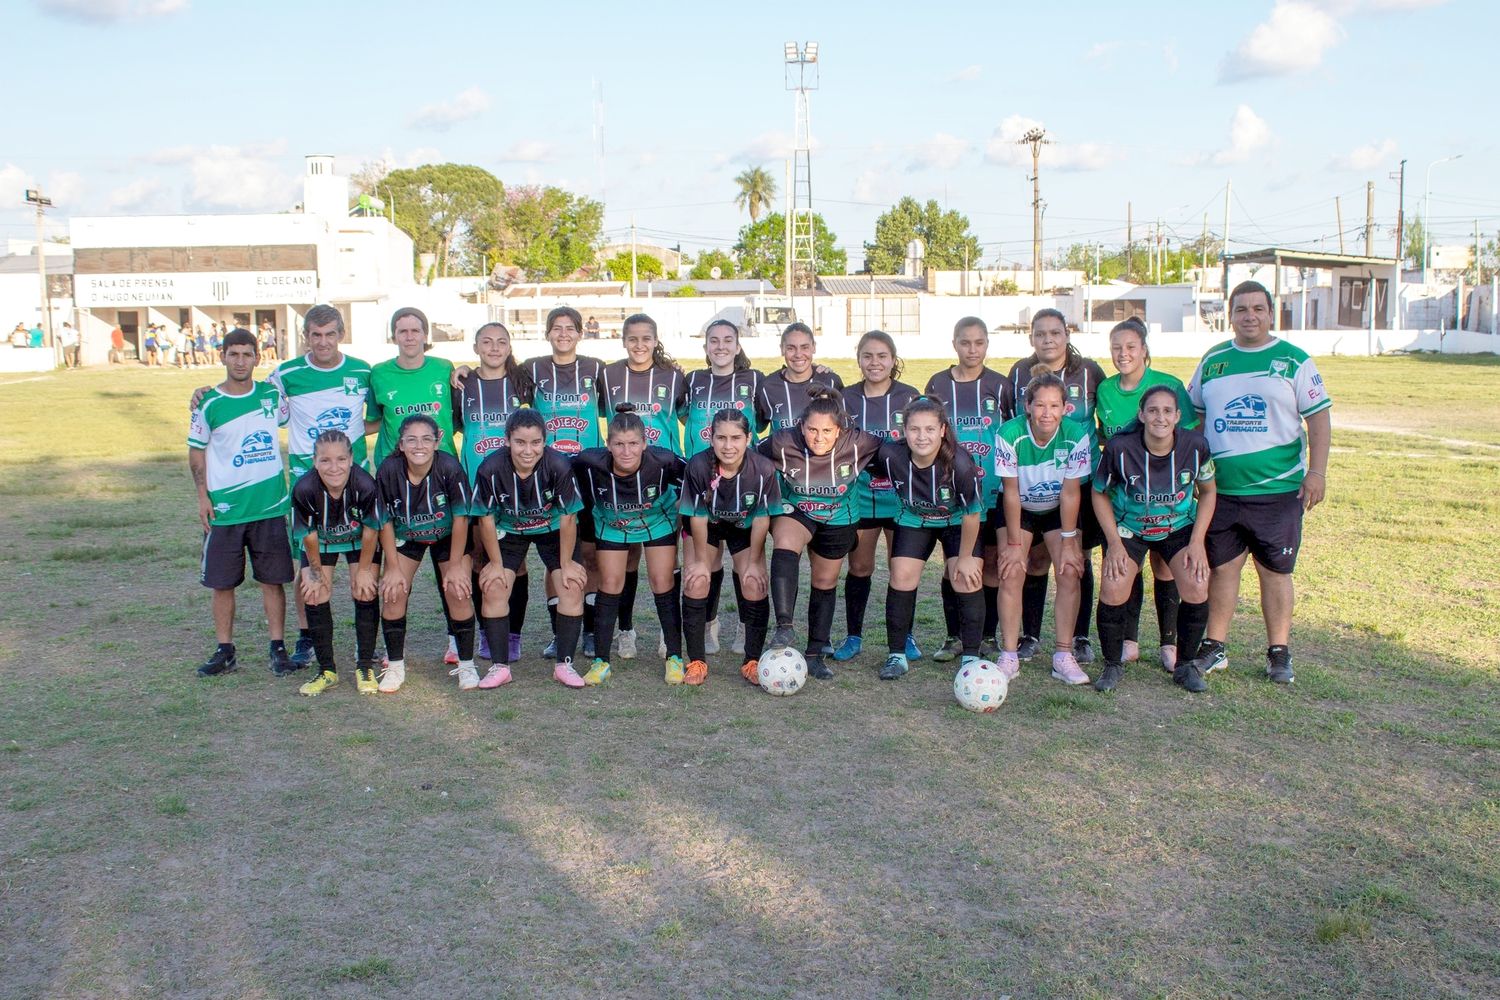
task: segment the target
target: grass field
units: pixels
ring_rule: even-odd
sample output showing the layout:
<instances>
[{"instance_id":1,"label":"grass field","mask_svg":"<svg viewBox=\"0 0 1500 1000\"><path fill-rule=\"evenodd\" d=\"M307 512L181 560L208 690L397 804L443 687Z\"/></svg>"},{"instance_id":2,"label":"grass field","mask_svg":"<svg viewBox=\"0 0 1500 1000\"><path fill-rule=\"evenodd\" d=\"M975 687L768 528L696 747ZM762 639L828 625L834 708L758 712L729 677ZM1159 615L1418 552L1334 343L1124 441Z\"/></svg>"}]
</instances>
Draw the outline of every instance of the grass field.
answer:
<instances>
[{"instance_id":1,"label":"grass field","mask_svg":"<svg viewBox=\"0 0 1500 1000\"><path fill-rule=\"evenodd\" d=\"M949 670L926 660L898 684L876 680L877 651L792 699L770 699L740 682L732 653L716 658L704 689L664 687L654 657L622 665L606 688L567 692L534 655L506 689L460 694L440 663L442 629L430 586L413 603L408 686L395 698L355 695L350 631L342 631L340 687L311 701L266 671L259 595L240 591L240 672L205 682L191 671L212 645L207 596L195 582L199 533L184 456L185 398L204 373L97 371L0 380L0 996L11 997L615 996L748 997L1496 997L1500 990L1500 598L1493 552L1500 494L1500 361L1417 357L1319 361L1336 402L1328 502L1311 516L1298 572L1297 685L1281 690L1265 681L1253 574L1230 640L1231 670L1191 697L1142 662L1113 697L1064 687L1030 664L999 714L975 717L953 706ZM917 629L926 649L941 639L936 575L929 569ZM866 650L883 647L878 574ZM654 623L642 595L643 652L655 649ZM546 616L532 612L527 646L539 650ZM906 378L920 386L938 362L915 362ZM1147 599L1145 657L1157 653Z\"/></svg>"}]
</instances>

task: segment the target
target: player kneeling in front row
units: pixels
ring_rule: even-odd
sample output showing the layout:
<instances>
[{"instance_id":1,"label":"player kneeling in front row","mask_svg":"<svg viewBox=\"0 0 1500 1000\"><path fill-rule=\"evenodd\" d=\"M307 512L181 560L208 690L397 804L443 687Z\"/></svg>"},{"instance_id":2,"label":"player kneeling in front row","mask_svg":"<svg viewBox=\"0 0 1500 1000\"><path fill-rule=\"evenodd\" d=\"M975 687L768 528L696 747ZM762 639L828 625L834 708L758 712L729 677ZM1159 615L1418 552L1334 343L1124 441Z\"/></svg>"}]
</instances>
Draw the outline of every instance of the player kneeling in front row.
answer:
<instances>
[{"instance_id":1,"label":"player kneeling in front row","mask_svg":"<svg viewBox=\"0 0 1500 1000\"><path fill-rule=\"evenodd\" d=\"M438 449L439 430L435 421L424 413L405 417L397 431L397 449L382 461L376 473L382 522L381 539L384 565L381 584L383 634L389 660L379 680L380 693L395 693L405 681L404 653L407 603L413 579L424 557L430 554L441 590L445 592L460 664L449 672L458 676L460 690L477 688L479 680L474 663L474 610L472 601L471 564L467 551L470 496L468 482L458 458Z\"/></svg>"},{"instance_id":2,"label":"player kneeling in front row","mask_svg":"<svg viewBox=\"0 0 1500 1000\"><path fill-rule=\"evenodd\" d=\"M350 567L350 586L355 608L356 657L356 688L363 695L378 691L374 667L374 651L379 614L377 574L379 517L377 484L372 476L354 462L352 444L343 430L327 430L315 439L312 470L303 475L292 487L293 536L302 553L298 586L305 606L311 643L321 672L299 688L300 693L312 697L337 684L333 619L330 600L335 566L343 554Z\"/></svg>"},{"instance_id":3,"label":"player kneeling in front row","mask_svg":"<svg viewBox=\"0 0 1500 1000\"><path fill-rule=\"evenodd\" d=\"M511 598L519 570L524 567L528 550L534 544L557 596L554 679L566 686L581 689L585 682L574 670L573 659L582 629L583 593L588 575L582 563L574 560L577 549L577 513L583 508L568 457L545 445L546 423L538 410L528 408L513 411L505 423L505 443L485 457L477 469L472 512L479 517L479 539L486 561L479 573L481 622L494 657L490 668L477 687L490 690L513 679L502 652L510 649Z\"/></svg>"},{"instance_id":4,"label":"player kneeling in front row","mask_svg":"<svg viewBox=\"0 0 1500 1000\"><path fill-rule=\"evenodd\" d=\"M1131 590L1148 552L1168 561L1180 600L1175 625L1178 647L1173 670L1174 681L1193 693L1207 690L1203 660L1196 659L1207 622L1209 569L1204 543L1215 505L1214 464L1203 435L1177 426L1181 416L1175 387L1158 384L1147 389L1141 398L1138 427L1128 427L1108 440L1095 475L1092 502L1106 542L1102 590L1097 616L1104 666L1094 686L1101 691L1113 690L1123 675L1123 643L1128 624Z\"/></svg>"},{"instance_id":5,"label":"player kneeling in front row","mask_svg":"<svg viewBox=\"0 0 1500 1000\"><path fill-rule=\"evenodd\" d=\"M909 670L907 649L922 572L935 547L941 544L945 563L944 576L951 585L959 606L959 627L964 663L978 656L984 622L983 565L980 527L983 498L983 476L952 431L943 401L926 395L916 397L904 409L905 440L884 442L870 474L888 481L897 499L886 608L888 655L879 675L884 681L899 678Z\"/></svg>"},{"instance_id":6,"label":"player kneeling in front row","mask_svg":"<svg viewBox=\"0 0 1500 1000\"><path fill-rule=\"evenodd\" d=\"M724 546L728 546L741 592L740 611L745 630L745 659L740 672L747 681L758 684L758 661L764 647L769 618L768 575L764 549L772 509L780 509L780 495L775 468L769 459L751 449L751 425L743 412L727 407L719 409L710 423L710 449L698 452L687 464L682 483L680 510L689 527L683 582L683 623L688 659L684 680L691 684L700 684L707 674L706 652L711 583L714 568L721 566Z\"/></svg>"}]
</instances>

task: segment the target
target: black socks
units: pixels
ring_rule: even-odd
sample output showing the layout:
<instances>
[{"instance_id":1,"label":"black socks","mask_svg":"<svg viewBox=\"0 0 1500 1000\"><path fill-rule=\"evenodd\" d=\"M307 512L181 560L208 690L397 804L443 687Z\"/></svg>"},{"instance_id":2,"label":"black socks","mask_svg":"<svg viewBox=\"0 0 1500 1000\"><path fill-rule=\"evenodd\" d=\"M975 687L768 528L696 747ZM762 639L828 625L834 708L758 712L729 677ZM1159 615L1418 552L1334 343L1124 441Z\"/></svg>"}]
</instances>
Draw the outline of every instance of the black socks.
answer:
<instances>
[{"instance_id":1,"label":"black socks","mask_svg":"<svg viewBox=\"0 0 1500 1000\"><path fill-rule=\"evenodd\" d=\"M899 590L889 586L886 597L886 639L889 653L905 653L907 637L911 634L917 595L917 590Z\"/></svg>"},{"instance_id":2,"label":"black socks","mask_svg":"<svg viewBox=\"0 0 1500 1000\"><path fill-rule=\"evenodd\" d=\"M620 595L607 593L600 591L595 595L595 603L592 608L586 604L584 611L584 629L589 628L591 610L595 638L596 658L608 661L610 656L617 618ZM563 616L559 613L559 623Z\"/></svg>"},{"instance_id":3,"label":"black socks","mask_svg":"<svg viewBox=\"0 0 1500 1000\"><path fill-rule=\"evenodd\" d=\"M708 598L683 597L682 602L682 621L684 641L688 660L706 660L705 645Z\"/></svg>"},{"instance_id":4,"label":"black socks","mask_svg":"<svg viewBox=\"0 0 1500 1000\"><path fill-rule=\"evenodd\" d=\"M682 656L682 614L680 581L675 575L671 589L664 593L654 595L657 611L668 656ZM599 645L600 650L606 648Z\"/></svg>"},{"instance_id":5,"label":"black socks","mask_svg":"<svg viewBox=\"0 0 1500 1000\"><path fill-rule=\"evenodd\" d=\"M521 634L524 627L527 606L529 602L530 576L528 574L515 577L512 584L508 612L510 631L514 634ZM497 659L502 662L508 657L508 649L502 651Z\"/></svg>"},{"instance_id":6,"label":"black socks","mask_svg":"<svg viewBox=\"0 0 1500 1000\"><path fill-rule=\"evenodd\" d=\"M1133 641L1139 641L1139 621L1143 602L1144 580L1144 572L1138 570L1132 584L1132 588L1125 605L1127 612L1125 627L1125 639Z\"/></svg>"},{"instance_id":7,"label":"black socks","mask_svg":"<svg viewBox=\"0 0 1500 1000\"><path fill-rule=\"evenodd\" d=\"M767 598L751 601L741 598L739 606L742 619L745 625L745 651L744 656L746 661L758 660L764 650L770 615L770 603Z\"/></svg>"},{"instance_id":8,"label":"black socks","mask_svg":"<svg viewBox=\"0 0 1500 1000\"><path fill-rule=\"evenodd\" d=\"M406 616L402 614L400 618L383 620L382 629L387 655L390 661L404 660L404 647L406 631Z\"/></svg>"},{"instance_id":9,"label":"black socks","mask_svg":"<svg viewBox=\"0 0 1500 1000\"><path fill-rule=\"evenodd\" d=\"M995 638L999 627L999 619L998 602L999 590L998 586L983 585L982 590L974 595L984 602L981 612L981 627L980 638ZM960 617L960 628L962 631L962 617ZM957 595L961 601L965 595Z\"/></svg>"},{"instance_id":10,"label":"black socks","mask_svg":"<svg viewBox=\"0 0 1500 1000\"><path fill-rule=\"evenodd\" d=\"M940 587L946 628L946 638L957 638L960 629L959 612L956 597L956 592L953 588L951 583L945 576L941 581Z\"/></svg>"},{"instance_id":11,"label":"black socks","mask_svg":"<svg viewBox=\"0 0 1500 1000\"><path fill-rule=\"evenodd\" d=\"M322 671L336 671L334 656L333 623L330 603L305 606L308 624L308 637L312 641L317 661Z\"/></svg>"},{"instance_id":12,"label":"black socks","mask_svg":"<svg viewBox=\"0 0 1500 1000\"><path fill-rule=\"evenodd\" d=\"M576 652L582 630L583 619L581 615L572 615L558 614L556 618L557 624L555 632L556 650L556 662L563 662L572 658Z\"/></svg>"},{"instance_id":13,"label":"black socks","mask_svg":"<svg viewBox=\"0 0 1500 1000\"><path fill-rule=\"evenodd\" d=\"M858 576L851 572L845 576L845 593L846 627L848 636L862 636L864 623L868 602L872 587L872 578L868 576Z\"/></svg>"},{"instance_id":14,"label":"black socks","mask_svg":"<svg viewBox=\"0 0 1500 1000\"><path fill-rule=\"evenodd\" d=\"M1045 608L1048 579L1047 574L1032 575L1027 573L1022 590L1021 635L1036 638L1040 637Z\"/></svg>"},{"instance_id":15,"label":"black socks","mask_svg":"<svg viewBox=\"0 0 1500 1000\"><path fill-rule=\"evenodd\" d=\"M1129 613L1129 604L1110 605L1100 601L1097 610L1097 624L1102 658L1107 663L1122 663L1123 646Z\"/></svg>"},{"instance_id":16,"label":"black socks","mask_svg":"<svg viewBox=\"0 0 1500 1000\"><path fill-rule=\"evenodd\" d=\"M364 601L355 600L354 605L357 661L356 666L362 669L373 667L375 646L379 619L378 603L376 600Z\"/></svg>"},{"instance_id":17,"label":"black socks","mask_svg":"<svg viewBox=\"0 0 1500 1000\"><path fill-rule=\"evenodd\" d=\"M982 631L993 628L991 621L996 612L996 600L993 592L999 588L983 587L979 591L955 594L960 613L960 638L964 655L977 656L982 638L993 637L994 631Z\"/></svg>"},{"instance_id":18,"label":"black socks","mask_svg":"<svg viewBox=\"0 0 1500 1000\"><path fill-rule=\"evenodd\" d=\"M770 596L775 612L775 619L777 626L790 625L793 621L798 588L799 555L791 550L773 549L770 570Z\"/></svg>"},{"instance_id":19,"label":"black socks","mask_svg":"<svg viewBox=\"0 0 1500 1000\"><path fill-rule=\"evenodd\" d=\"M1179 605L1176 618L1177 626L1177 644L1179 660L1198 657L1208 618L1208 601L1194 604L1183 601Z\"/></svg>"},{"instance_id":20,"label":"black socks","mask_svg":"<svg viewBox=\"0 0 1500 1000\"><path fill-rule=\"evenodd\" d=\"M808 608L808 631L807 652L821 653L829 640L836 603L837 590L833 588L823 589L812 586Z\"/></svg>"},{"instance_id":21,"label":"black socks","mask_svg":"<svg viewBox=\"0 0 1500 1000\"><path fill-rule=\"evenodd\" d=\"M1178 628L1180 597L1175 580L1159 580L1154 580L1154 599L1159 627L1161 646L1175 645L1178 637Z\"/></svg>"},{"instance_id":22,"label":"black socks","mask_svg":"<svg viewBox=\"0 0 1500 1000\"><path fill-rule=\"evenodd\" d=\"M474 659L475 637L475 616L471 614L467 619L452 621L451 625L459 659L464 662L470 662ZM499 651L503 663L504 648Z\"/></svg>"},{"instance_id":23,"label":"black socks","mask_svg":"<svg viewBox=\"0 0 1500 1000\"><path fill-rule=\"evenodd\" d=\"M633 629L633 615L639 583L639 571L627 571L624 575L624 582L622 590L619 596L618 629L622 631L628 631Z\"/></svg>"},{"instance_id":24,"label":"black socks","mask_svg":"<svg viewBox=\"0 0 1500 1000\"><path fill-rule=\"evenodd\" d=\"M1073 633L1074 641L1087 640L1089 634L1094 608L1095 581L1090 550L1083 550L1084 569L1080 582L1079 608L1075 618Z\"/></svg>"},{"instance_id":25,"label":"black socks","mask_svg":"<svg viewBox=\"0 0 1500 1000\"><path fill-rule=\"evenodd\" d=\"M494 617L479 616L490 651L492 663L505 663L506 659L511 631L509 615Z\"/></svg>"}]
</instances>

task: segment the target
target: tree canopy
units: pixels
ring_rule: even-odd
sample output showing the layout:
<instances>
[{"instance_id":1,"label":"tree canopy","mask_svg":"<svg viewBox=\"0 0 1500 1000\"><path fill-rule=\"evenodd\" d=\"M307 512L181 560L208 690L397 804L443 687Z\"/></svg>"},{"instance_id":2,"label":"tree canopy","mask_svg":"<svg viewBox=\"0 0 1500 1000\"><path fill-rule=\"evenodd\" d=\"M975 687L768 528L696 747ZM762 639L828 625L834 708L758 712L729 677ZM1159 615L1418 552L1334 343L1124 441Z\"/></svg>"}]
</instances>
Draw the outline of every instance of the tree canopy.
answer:
<instances>
[{"instance_id":1,"label":"tree canopy","mask_svg":"<svg viewBox=\"0 0 1500 1000\"><path fill-rule=\"evenodd\" d=\"M498 205L484 215L475 236L476 247L489 261L519 266L529 281L559 280L593 263L602 228L604 207L600 202L551 186L521 186L507 189Z\"/></svg>"},{"instance_id":2,"label":"tree canopy","mask_svg":"<svg viewBox=\"0 0 1500 1000\"><path fill-rule=\"evenodd\" d=\"M780 282L784 279L786 255L785 240L785 217L780 213L772 213L759 221L741 228L735 249L738 256L740 276ZM847 253L837 245L837 236L828 228L820 213L813 216L815 237L814 250L818 274L844 274L847 268Z\"/></svg>"},{"instance_id":3,"label":"tree canopy","mask_svg":"<svg viewBox=\"0 0 1500 1000\"><path fill-rule=\"evenodd\" d=\"M474 234L483 229L486 219L500 204L505 189L497 177L481 167L448 163L393 170L378 182L380 190L387 193L394 205L397 226L411 237L419 253L434 253L437 257L435 275L445 276L451 273L473 273L481 264Z\"/></svg>"},{"instance_id":4,"label":"tree canopy","mask_svg":"<svg viewBox=\"0 0 1500 1000\"><path fill-rule=\"evenodd\" d=\"M691 280L711 280L713 276L712 272L715 267L719 267L721 279L731 279L737 276L737 266L733 257L724 251L715 249L703 252L698 256L689 273Z\"/></svg>"},{"instance_id":5,"label":"tree canopy","mask_svg":"<svg viewBox=\"0 0 1500 1000\"><path fill-rule=\"evenodd\" d=\"M663 261L653 255L637 252L635 260L636 279L640 281L660 279L664 273ZM631 280L631 256L627 251L605 261L605 268L612 281L627 282Z\"/></svg>"},{"instance_id":6,"label":"tree canopy","mask_svg":"<svg viewBox=\"0 0 1500 1000\"><path fill-rule=\"evenodd\" d=\"M758 221L761 213L771 208L774 203L777 192L776 180L763 168L758 166L743 171L734 178L738 191L735 201L737 206L748 211L752 225Z\"/></svg>"},{"instance_id":7,"label":"tree canopy","mask_svg":"<svg viewBox=\"0 0 1500 1000\"><path fill-rule=\"evenodd\" d=\"M944 211L935 200L929 199L924 206L908 195L877 219L873 242L864 243L867 266L872 273L891 274L902 272L908 245L914 238L922 240L925 246L925 263L928 268L939 270L954 270L977 266L980 255L978 238L969 232L968 218L955 210Z\"/></svg>"}]
</instances>

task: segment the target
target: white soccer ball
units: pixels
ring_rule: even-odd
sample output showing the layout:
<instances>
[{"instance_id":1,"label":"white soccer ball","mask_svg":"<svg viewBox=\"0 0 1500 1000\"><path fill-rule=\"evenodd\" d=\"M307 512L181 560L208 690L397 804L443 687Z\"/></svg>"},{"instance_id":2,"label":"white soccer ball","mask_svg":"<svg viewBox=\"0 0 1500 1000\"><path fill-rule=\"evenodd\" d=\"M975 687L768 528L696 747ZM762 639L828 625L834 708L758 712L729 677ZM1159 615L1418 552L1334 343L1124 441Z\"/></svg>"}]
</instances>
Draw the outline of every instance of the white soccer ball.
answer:
<instances>
[{"instance_id":1,"label":"white soccer ball","mask_svg":"<svg viewBox=\"0 0 1500 1000\"><path fill-rule=\"evenodd\" d=\"M979 713L990 713L996 711L1005 700L1008 692L1008 681L1006 675L995 663L984 660L976 660L960 668L954 678L954 695L960 706L967 710Z\"/></svg>"},{"instance_id":2,"label":"white soccer ball","mask_svg":"<svg viewBox=\"0 0 1500 1000\"><path fill-rule=\"evenodd\" d=\"M782 696L795 694L805 686L807 678L807 665L803 654L790 647L779 647L765 651L758 662L759 684L769 694Z\"/></svg>"}]
</instances>

